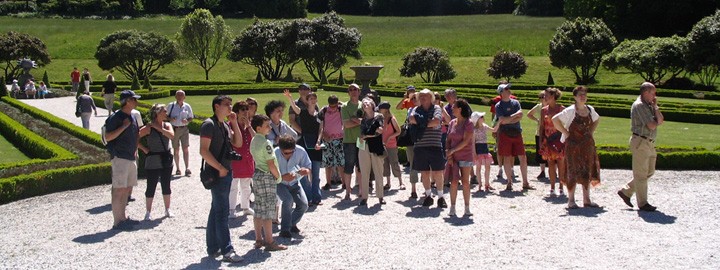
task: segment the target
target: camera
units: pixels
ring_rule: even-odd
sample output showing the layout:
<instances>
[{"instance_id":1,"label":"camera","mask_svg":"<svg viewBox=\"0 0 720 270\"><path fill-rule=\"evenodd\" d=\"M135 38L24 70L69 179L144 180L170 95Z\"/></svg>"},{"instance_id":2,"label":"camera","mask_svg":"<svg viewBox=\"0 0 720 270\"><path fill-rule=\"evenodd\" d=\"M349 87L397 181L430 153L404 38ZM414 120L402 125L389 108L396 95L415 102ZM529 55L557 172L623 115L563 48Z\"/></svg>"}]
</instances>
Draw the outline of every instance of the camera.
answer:
<instances>
[{"instance_id":1,"label":"camera","mask_svg":"<svg viewBox=\"0 0 720 270\"><path fill-rule=\"evenodd\" d=\"M225 153L225 158L231 160L242 160L242 155L237 153L236 151L232 150L229 151Z\"/></svg>"}]
</instances>

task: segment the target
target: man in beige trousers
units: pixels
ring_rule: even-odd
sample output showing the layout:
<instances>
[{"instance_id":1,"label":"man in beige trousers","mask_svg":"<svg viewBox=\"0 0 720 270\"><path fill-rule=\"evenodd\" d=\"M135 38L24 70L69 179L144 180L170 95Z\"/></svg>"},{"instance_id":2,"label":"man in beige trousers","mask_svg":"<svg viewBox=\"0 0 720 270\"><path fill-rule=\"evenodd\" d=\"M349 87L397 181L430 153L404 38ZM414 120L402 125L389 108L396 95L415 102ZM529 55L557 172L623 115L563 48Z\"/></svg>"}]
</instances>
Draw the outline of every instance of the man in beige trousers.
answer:
<instances>
[{"instance_id":1,"label":"man in beige trousers","mask_svg":"<svg viewBox=\"0 0 720 270\"><path fill-rule=\"evenodd\" d=\"M630 149L633 155L632 160L633 179L629 182L617 193L622 199L626 205L632 207L631 198L635 193L639 210L650 212L655 211L656 207L648 203L647 186L649 178L654 174L657 157L655 146L655 141L657 133L657 127L664 123L664 118L659 109L656 96L656 88L652 83L646 82L640 86L640 95L632 105L631 110L631 124L632 136L630 140Z\"/></svg>"}]
</instances>

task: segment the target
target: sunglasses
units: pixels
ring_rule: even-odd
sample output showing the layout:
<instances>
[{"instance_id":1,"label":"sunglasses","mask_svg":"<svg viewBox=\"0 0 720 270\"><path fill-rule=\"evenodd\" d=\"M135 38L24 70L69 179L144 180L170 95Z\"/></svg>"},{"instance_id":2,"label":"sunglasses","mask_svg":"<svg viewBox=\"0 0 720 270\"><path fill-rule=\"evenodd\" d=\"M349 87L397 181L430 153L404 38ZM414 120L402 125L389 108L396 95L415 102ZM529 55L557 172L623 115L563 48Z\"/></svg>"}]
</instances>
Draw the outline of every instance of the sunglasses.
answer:
<instances>
[{"instance_id":1,"label":"sunglasses","mask_svg":"<svg viewBox=\"0 0 720 270\"><path fill-rule=\"evenodd\" d=\"M295 150L290 150L292 151L282 151L282 154L288 156L286 155L290 155L294 154Z\"/></svg>"}]
</instances>

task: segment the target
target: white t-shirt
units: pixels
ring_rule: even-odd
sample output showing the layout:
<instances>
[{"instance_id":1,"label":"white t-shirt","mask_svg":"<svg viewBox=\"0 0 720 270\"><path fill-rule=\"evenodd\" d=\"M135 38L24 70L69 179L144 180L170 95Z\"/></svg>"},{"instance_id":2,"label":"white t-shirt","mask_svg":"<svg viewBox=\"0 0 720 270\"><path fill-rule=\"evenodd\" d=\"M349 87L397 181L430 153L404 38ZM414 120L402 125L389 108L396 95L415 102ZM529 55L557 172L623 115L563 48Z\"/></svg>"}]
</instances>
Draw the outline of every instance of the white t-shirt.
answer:
<instances>
[{"instance_id":1,"label":"white t-shirt","mask_svg":"<svg viewBox=\"0 0 720 270\"><path fill-rule=\"evenodd\" d=\"M187 124L182 122L182 120L186 119L189 121L193 119L194 117L191 106L187 102L183 102L183 106L179 106L176 101L170 103L167 105L168 115L168 119L174 118L176 120L170 122L172 125L177 127L182 126L186 126Z\"/></svg>"},{"instance_id":2,"label":"white t-shirt","mask_svg":"<svg viewBox=\"0 0 720 270\"><path fill-rule=\"evenodd\" d=\"M565 128L568 129L576 115L576 110L575 105L571 105L559 113L554 116L553 119L559 119ZM590 115L593 122L598 121L600 117L592 106L588 105L590 111ZM561 142L566 142L564 141L568 138L563 134L561 138Z\"/></svg>"}]
</instances>

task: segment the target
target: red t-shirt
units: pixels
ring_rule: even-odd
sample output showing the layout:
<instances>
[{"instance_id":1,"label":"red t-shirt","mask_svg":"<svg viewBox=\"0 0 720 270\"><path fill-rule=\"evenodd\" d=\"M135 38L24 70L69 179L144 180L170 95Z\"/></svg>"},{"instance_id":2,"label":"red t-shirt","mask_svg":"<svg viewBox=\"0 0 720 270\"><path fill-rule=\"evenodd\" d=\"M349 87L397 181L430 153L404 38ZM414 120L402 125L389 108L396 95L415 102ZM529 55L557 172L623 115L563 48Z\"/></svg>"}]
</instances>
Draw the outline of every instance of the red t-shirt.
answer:
<instances>
[{"instance_id":1,"label":"red t-shirt","mask_svg":"<svg viewBox=\"0 0 720 270\"><path fill-rule=\"evenodd\" d=\"M80 75L81 75L79 71L77 70L75 70L71 72L71 76L72 82L80 82Z\"/></svg>"},{"instance_id":2,"label":"red t-shirt","mask_svg":"<svg viewBox=\"0 0 720 270\"><path fill-rule=\"evenodd\" d=\"M250 125L245 128L240 128L241 133L243 138L243 142L242 147L238 148L233 146L234 149L237 153L242 155L242 159L238 161L233 161L231 165L232 169L233 178L252 178L255 170L255 164L251 153L250 152L250 146L252 139L250 132Z\"/></svg>"}]
</instances>

